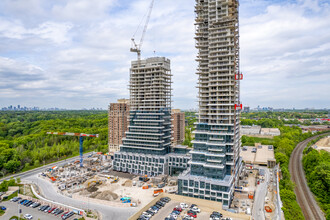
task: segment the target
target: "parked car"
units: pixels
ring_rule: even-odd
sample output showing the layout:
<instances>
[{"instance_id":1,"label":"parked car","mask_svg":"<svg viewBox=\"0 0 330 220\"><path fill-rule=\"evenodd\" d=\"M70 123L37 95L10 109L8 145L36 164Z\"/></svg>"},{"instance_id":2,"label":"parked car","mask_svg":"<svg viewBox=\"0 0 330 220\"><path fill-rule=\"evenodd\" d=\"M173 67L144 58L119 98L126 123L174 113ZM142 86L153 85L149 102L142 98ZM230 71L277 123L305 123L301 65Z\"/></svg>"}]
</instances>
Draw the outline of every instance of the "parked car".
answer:
<instances>
[{"instance_id":1,"label":"parked car","mask_svg":"<svg viewBox=\"0 0 330 220\"><path fill-rule=\"evenodd\" d=\"M191 210L187 212L188 215L194 218L196 218L197 217L197 213Z\"/></svg>"},{"instance_id":2,"label":"parked car","mask_svg":"<svg viewBox=\"0 0 330 220\"><path fill-rule=\"evenodd\" d=\"M4 206L0 206L1 211L2 210L6 210L7 208Z\"/></svg>"},{"instance_id":3,"label":"parked car","mask_svg":"<svg viewBox=\"0 0 330 220\"><path fill-rule=\"evenodd\" d=\"M39 207L41 204L37 202L38 203L36 203L30 206L33 208Z\"/></svg>"},{"instance_id":4,"label":"parked car","mask_svg":"<svg viewBox=\"0 0 330 220\"><path fill-rule=\"evenodd\" d=\"M64 212L64 211L60 209L60 210L55 213L55 217L56 216Z\"/></svg>"},{"instance_id":5,"label":"parked car","mask_svg":"<svg viewBox=\"0 0 330 220\"><path fill-rule=\"evenodd\" d=\"M170 214L168 217L168 218L173 219L177 219L178 217L178 216L174 214Z\"/></svg>"},{"instance_id":6,"label":"parked car","mask_svg":"<svg viewBox=\"0 0 330 220\"><path fill-rule=\"evenodd\" d=\"M22 200L21 201L20 199L19 204L22 204L26 201L28 200L24 199Z\"/></svg>"},{"instance_id":7,"label":"parked car","mask_svg":"<svg viewBox=\"0 0 330 220\"><path fill-rule=\"evenodd\" d=\"M171 212L173 213L171 214L180 215L181 212L175 210Z\"/></svg>"},{"instance_id":8,"label":"parked car","mask_svg":"<svg viewBox=\"0 0 330 220\"><path fill-rule=\"evenodd\" d=\"M64 220L69 218L75 214L73 213L75 212L71 211L67 213L62 216L62 219Z\"/></svg>"},{"instance_id":9,"label":"parked car","mask_svg":"<svg viewBox=\"0 0 330 220\"><path fill-rule=\"evenodd\" d=\"M185 203L180 203L181 208L184 209L188 208L188 205Z\"/></svg>"},{"instance_id":10,"label":"parked car","mask_svg":"<svg viewBox=\"0 0 330 220\"><path fill-rule=\"evenodd\" d=\"M54 208L56 209L52 210L51 214L54 214L58 209L59 208Z\"/></svg>"},{"instance_id":11,"label":"parked car","mask_svg":"<svg viewBox=\"0 0 330 220\"><path fill-rule=\"evenodd\" d=\"M44 212L48 212L52 207L48 206L50 207L47 207L44 211Z\"/></svg>"},{"instance_id":12,"label":"parked car","mask_svg":"<svg viewBox=\"0 0 330 220\"><path fill-rule=\"evenodd\" d=\"M172 210L182 212L182 208L180 207L176 207Z\"/></svg>"},{"instance_id":13,"label":"parked car","mask_svg":"<svg viewBox=\"0 0 330 220\"><path fill-rule=\"evenodd\" d=\"M162 201L168 203L171 199L168 197L164 197L160 199Z\"/></svg>"},{"instance_id":14,"label":"parked car","mask_svg":"<svg viewBox=\"0 0 330 220\"><path fill-rule=\"evenodd\" d=\"M145 211L149 214L153 216L155 213L149 210Z\"/></svg>"},{"instance_id":15,"label":"parked car","mask_svg":"<svg viewBox=\"0 0 330 220\"><path fill-rule=\"evenodd\" d=\"M163 207L164 207L166 203L165 203L161 201L158 201L155 203Z\"/></svg>"},{"instance_id":16,"label":"parked car","mask_svg":"<svg viewBox=\"0 0 330 220\"><path fill-rule=\"evenodd\" d=\"M152 215L146 212L143 212L142 214L147 217L150 218L152 217Z\"/></svg>"},{"instance_id":17,"label":"parked car","mask_svg":"<svg viewBox=\"0 0 330 220\"><path fill-rule=\"evenodd\" d=\"M193 220L194 218L193 217L186 214L185 214L183 218L183 220Z\"/></svg>"},{"instance_id":18,"label":"parked car","mask_svg":"<svg viewBox=\"0 0 330 220\"><path fill-rule=\"evenodd\" d=\"M44 206L40 209L40 211L44 211L50 207L51 206L46 205Z\"/></svg>"},{"instance_id":19,"label":"parked car","mask_svg":"<svg viewBox=\"0 0 330 220\"><path fill-rule=\"evenodd\" d=\"M191 210L195 212L200 213L200 209L196 206L192 207Z\"/></svg>"},{"instance_id":20,"label":"parked car","mask_svg":"<svg viewBox=\"0 0 330 220\"><path fill-rule=\"evenodd\" d=\"M24 204L24 206L29 207L32 203L33 205L33 201L29 200L31 201L28 201L28 202Z\"/></svg>"},{"instance_id":21,"label":"parked car","mask_svg":"<svg viewBox=\"0 0 330 220\"><path fill-rule=\"evenodd\" d=\"M18 197L15 197L13 198L9 201L16 202L18 201Z\"/></svg>"},{"instance_id":22,"label":"parked car","mask_svg":"<svg viewBox=\"0 0 330 220\"><path fill-rule=\"evenodd\" d=\"M152 208L147 209L155 214L158 212L158 211Z\"/></svg>"},{"instance_id":23,"label":"parked car","mask_svg":"<svg viewBox=\"0 0 330 220\"><path fill-rule=\"evenodd\" d=\"M25 213L24 218L29 220L33 219L33 216L30 214L26 214Z\"/></svg>"}]
</instances>

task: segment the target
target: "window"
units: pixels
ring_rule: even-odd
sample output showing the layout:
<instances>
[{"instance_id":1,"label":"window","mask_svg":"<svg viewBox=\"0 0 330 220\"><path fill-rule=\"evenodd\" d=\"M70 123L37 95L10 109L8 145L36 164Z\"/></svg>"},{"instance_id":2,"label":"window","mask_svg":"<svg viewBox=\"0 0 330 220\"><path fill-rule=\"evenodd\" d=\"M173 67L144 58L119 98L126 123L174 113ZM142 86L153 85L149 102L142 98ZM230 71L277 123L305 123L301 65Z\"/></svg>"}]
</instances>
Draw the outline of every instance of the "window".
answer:
<instances>
[{"instance_id":1,"label":"window","mask_svg":"<svg viewBox=\"0 0 330 220\"><path fill-rule=\"evenodd\" d=\"M200 187L198 186L199 184L197 180L195 183L195 188L196 188Z\"/></svg>"},{"instance_id":2,"label":"window","mask_svg":"<svg viewBox=\"0 0 330 220\"><path fill-rule=\"evenodd\" d=\"M213 185L212 183L211 188L211 189L216 191L220 191L220 186L218 185Z\"/></svg>"}]
</instances>

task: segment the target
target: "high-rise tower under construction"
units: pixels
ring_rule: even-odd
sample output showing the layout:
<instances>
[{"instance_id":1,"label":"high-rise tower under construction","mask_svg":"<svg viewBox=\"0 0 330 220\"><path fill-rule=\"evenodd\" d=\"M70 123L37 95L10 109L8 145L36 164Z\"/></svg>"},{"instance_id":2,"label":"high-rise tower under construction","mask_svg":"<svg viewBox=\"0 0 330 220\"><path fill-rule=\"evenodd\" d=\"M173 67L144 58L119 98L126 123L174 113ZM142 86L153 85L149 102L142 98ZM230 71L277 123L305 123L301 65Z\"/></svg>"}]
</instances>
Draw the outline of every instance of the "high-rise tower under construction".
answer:
<instances>
[{"instance_id":1,"label":"high-rise tower under construction","mask_svg":"<svg viewBox=\"0 0 330 220\"><path fill-rule=\"evenodd\" d=\"M179 183L178 193L182 195L222 202L224 208L229 208L238 176L242 165L240 156L239 115L241 107L239 96L239 81L242 77L239 71L239 48L238 15L238 0L196 0L195 10L196 14L196 47L198 51L197 59L198 65L197 73L199 76L198 89L199 87L199 119L196 125L195 138L193 142L192 159L190 162L190 168L179 176Z\"/></svg>"},{"instance_id":2,"label":"high-rise tower under construction","mask_svg":"<svg viewBox=\"0 0 330 220\"><path fill-rule=\"evenodd\" d=\"M113 166L114 170L151 176L163 174L168 174L168 159L166 155L171 151L171 82L170 60L164 57L154 57L141 60L133 61L130 70L130 83L129 87L130 93L130 111L128 131L126 133L126 137L122 139L123 143L120 147L120 151L115 153Z\"/></svg>"}]
</instances>

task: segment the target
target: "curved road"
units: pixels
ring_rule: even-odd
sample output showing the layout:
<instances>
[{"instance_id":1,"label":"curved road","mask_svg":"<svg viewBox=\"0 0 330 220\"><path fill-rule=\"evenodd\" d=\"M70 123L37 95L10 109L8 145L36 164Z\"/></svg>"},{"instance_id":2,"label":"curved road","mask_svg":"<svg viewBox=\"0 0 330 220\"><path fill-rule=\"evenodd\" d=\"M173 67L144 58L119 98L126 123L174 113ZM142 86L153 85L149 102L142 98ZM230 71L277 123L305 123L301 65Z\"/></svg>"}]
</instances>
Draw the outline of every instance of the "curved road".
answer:
<instances>
[{"instance_id":1,"label":"curved road","mask_svg":"<svg viewBox=\"0 0 330 220\"><path fill-rule=\"evenodd\" d=\"M82 201L73 199L57 193L51 183L42 179L37 177L39 173L54 166L59 166L63 165L69 161L75 160L79 158L79 156L65 160L57 162L25 172L16 174L0 179L0 182L12 178L20 177L22 181L23 180L33 182L37 184L43 193L45 198L54 201L67 205L86 210L87 208L98 211L102 214L102 219L107 220L119 220L117 219L123 220L127 219L137 211L137 208L133 208L129 207L127 208L113 207L105 205L98 204L92 203L88 203L88 201ZM89 153L85 154L88 155Z\"/></svg>"},{"instance_id":2,"label":"curved road","mask_svg":"<svg viewBox=\"0 0 330 220\"><path fill-rule=\"evenodd\" d=\"M296 184L295 191L296 197L304 215L305 219L325 220L324 214L319 207L314 197L307 184L303 168L302 159L303 151L307 146L308 143L312 140L324 134L320 134L307 139L297 144L291 155L289 165L289 169L291 176L291 180Z\"/></svg>"},{"instance_id":3,"label":"curved road","mask_svg":"<svg viewBox=\"0 0 330 220\"><path fill-rule=\"evenodd\" d=\"M42 191L44 197L52 201L60 202L60 203L72 206L78 208L82 209L87 210L87 209L96 210L102 214L102 219L107 220L127 219L137 211L136 208L128 207L113 207L105 205L93 203L86 201L76 200L63 195L58 193L50 182L38 177L36 174L26 177L22 178L23 180L35 183Z\"/></svg>"}]
</instances>

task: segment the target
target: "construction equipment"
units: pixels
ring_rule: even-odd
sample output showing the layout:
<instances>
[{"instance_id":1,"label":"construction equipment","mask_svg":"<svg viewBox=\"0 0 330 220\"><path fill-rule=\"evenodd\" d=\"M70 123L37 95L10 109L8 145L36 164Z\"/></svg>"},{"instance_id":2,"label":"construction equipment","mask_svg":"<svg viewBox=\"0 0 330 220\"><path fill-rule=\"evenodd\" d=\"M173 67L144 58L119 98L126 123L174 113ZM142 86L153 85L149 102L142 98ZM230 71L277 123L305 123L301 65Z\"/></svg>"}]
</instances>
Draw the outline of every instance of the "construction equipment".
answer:
<instances>
[{"instance_id":1,"label":"construction equipment","mask_svg":"<svg viewBox=\"0 0 330 220\"><path fill-rule=\"evenodd\" d=\"M266 205L265 207L265 211L269 213L273 212L272 211L272 208L270 206Z\"/></svg>"},{"instance_id":2,"label":"construction equipment","mask_svg":"<svg viewBox=\"0 0 330 220\"><path fill-rule=\"evenodd\" d=\"M155 197L159 195L160 193L164 192L163 189L157 189L155 190L154 191L153 197L154 196Z\"/></svg>"},{"instance_id":3,"label":"construction equipment","mask_svg":"<svg viewBox=\"0 0 330 220\"><path fill-rule=\"evenodd\" d=\"M84 137L97 137L98 139L99 135L100 134L92 134L78 133L62 132L47 132L47 134L61 135L64 136L78 136L79 138L80 148L79 152L80 150L80 167L83 167L83 143Z\"/></svg>"},{"instance_id":4,"label":"construction equipment","mask_svg":"<svg viewBox=\"0 0 330 220\"><path fill-rule=\"evenodd\" d=\"M88 187L90 187L90 184L94 183L94 185L101 185L102 183L102 181L100 180L96 180L92 181L88 183Z\"/></svg>"},{"instance_id":5,"label":"construction equipment","mask_svg":"<svg viewBox=\"0 0 330 220\"><path fill-rule=\"evenodd\" d=\"M117 177L115 177L113 181L110 183L114 183L118 182L119 178Z\"/></svg>"},{"instance_id":6,"label":"construction equipment","mask_svg":"<svg viewBox=\"0 0 330 220\"><path fill-rule=\"evenodd\" d=\"M136 31L131 39L133 44L133 47L129 50L132 52L136 52L137 54L138 60L142 59L141 58L141 49L143 42L144 38L147 28L150 18L151 13L152 11L154 0L152 0L147 14L146 23L145 23L141 38L139 44L136 43L134 38L140 26L140 24L138 27Z\"/></svg>"},{"instance_id":7,"label":"construction equipment","mask_svg":"<svg viewBox=\"0 0 330 220\"><path fill-rule=\"evenodd\" d=\"M146 182L150 180L146 174L145 176L141 177L139 177L139 181Z\"/></svg>"}]
</instances>

